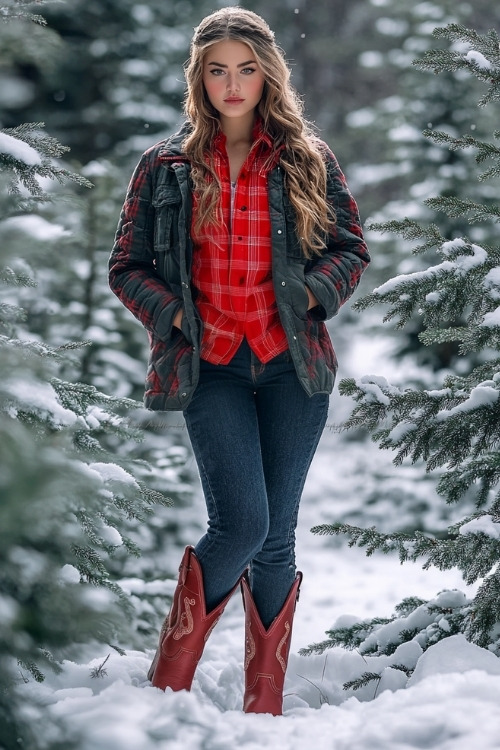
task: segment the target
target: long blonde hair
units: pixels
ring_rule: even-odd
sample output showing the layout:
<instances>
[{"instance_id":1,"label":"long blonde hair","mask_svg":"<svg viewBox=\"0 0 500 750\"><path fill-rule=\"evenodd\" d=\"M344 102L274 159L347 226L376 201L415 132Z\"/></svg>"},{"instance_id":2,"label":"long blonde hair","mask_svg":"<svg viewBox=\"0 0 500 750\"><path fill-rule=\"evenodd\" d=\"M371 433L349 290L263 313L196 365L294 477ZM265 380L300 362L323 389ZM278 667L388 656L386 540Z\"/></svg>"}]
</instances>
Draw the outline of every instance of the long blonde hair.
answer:
<instances>
[{"instance_id":1,"label":"long blonde hair","mask_svg":"<svg viewBox=\"0 0 500 750\"><path fill-rule=\"evenodd\" d=\"M198 209L194 229L195 236L205 222L217 224L221 221L219 204L220 184L210 157L213 138L219 131L219 115L208 99L203 83L203 63L205 54L211 45L224 40L232 40L242 42L250 47L265 77L264 91L257 110L262 119L265 132L270 136L276 149L280 149L280 163L286 175L285 182L289 199L296 212L296 229L305 256L310 258L313 253L320 254L325 246L325 236L336 219L333 210L326 200L326 169L321 143L303 116L303 105L290 83L290 71L267 23L257 14L239 7L225 7L206 17L195 30L191 43L190 56L185 68L187 91L184 110L193 128L182 145L192 164L192 177L198 200Z\"/></svg>"}]
</instances>

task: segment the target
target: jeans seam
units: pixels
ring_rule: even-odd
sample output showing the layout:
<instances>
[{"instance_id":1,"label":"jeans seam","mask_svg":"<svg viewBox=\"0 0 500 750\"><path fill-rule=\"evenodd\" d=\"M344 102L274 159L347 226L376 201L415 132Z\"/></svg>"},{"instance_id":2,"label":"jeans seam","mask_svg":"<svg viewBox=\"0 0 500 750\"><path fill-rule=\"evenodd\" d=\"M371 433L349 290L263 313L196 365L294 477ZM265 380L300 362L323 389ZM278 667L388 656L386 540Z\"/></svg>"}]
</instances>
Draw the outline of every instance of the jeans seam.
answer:
<instances>
[{"instance_id":1,"label":"jeans seam","mask_svg":"<svg viewBox=\"0 0 500 750\"><path fill-rule=\"evenodd\" d=\"M215 511L215 520L220 527L220 518L219 509L216 501L209 474L207 470L198 444L198 448L196 452L198 457L198 463L202 465L198 467L203 471L203 472L206 483L209 489L212 505ZM191 434L193 433L194 426L191 422L190 428L188 424L188 430L190 434L190 438L193 443ZM190 422L188 415L185 416L186 423ZM211 545L213 543L209 540ZM210 516L210 513L207 514Z\"/></svg>"},{"instance_id":2,"label":"jeans seam","mask_svg":"<svg viewBox=\"0 0 500 750\"><path fill-rule=\"evenodd\" d=\"M300 507L300 501L307 477L308 472L316 451L317 446L324 428L328 414L328 400L325 408L319 416L318 422L312 438L307 456L307 460L302 464L304 468L302 472L303 479L300 488L299 498L296 504L294 511L290 520L287 537L289 549L294 551L294 562L295 560L295 554L294 545L292 544L293 538L297 524L298 515Z\"/></svg>"}]
</instances>

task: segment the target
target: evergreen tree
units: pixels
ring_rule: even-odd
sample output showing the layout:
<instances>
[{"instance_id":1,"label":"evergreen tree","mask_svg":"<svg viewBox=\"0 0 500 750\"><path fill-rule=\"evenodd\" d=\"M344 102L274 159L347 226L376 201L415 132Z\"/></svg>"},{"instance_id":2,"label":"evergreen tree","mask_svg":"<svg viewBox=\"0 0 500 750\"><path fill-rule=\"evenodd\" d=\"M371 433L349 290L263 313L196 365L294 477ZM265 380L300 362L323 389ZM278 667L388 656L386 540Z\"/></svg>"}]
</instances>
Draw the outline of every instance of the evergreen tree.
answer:
<instances>
[{"instance_id":1,"label":"evergreen tree","mask_svg":"<svg viewBox=\"0 0 500 750\"><path fill-rule=\"evenodd\" d=\"M391 83L388 94L375 98L368 96L362 108L354 110L346 116L353 135L353 143L358 144L358 155L352 169L355 184L362 202L376 222L408 216L415 220L431 221L432 214L422 199L430 195L466 197L481 203L488 197L488 186L476 180L471 186L469 178L473 165L473 155L468 151L440 149L422 134L425 129L446 130L455 136L467 128L479 138L486 138L495 126L493 112L486 111L478 118L473 80L465 79L460 71L448 71L439 76L424 76L411 65L412 57L445 42L432 37L432 28L453 22L465 25L477 18L482 23L499 24L500 15L497 7L481 1L472 5L447 0L422 4L404 0L386 0L378 3L380 16L373 22L381 38L360 57L373 77L381 76ZM470 371L476 362L474 354L457 361L457 347L454 341L423 347L420 342L421 322L415 315L397 339L378 328L376 334L387 337L398 360L408 355L417 359L424 383L428 371L460 366L463 372ZM374 260L372 271L380 281L396 268L399 273L421 270L437 259L432 249L411 259L401 252L401 242L370 233L369 238ZM460 234L467 231L467 219L442 213L439 218L441 230L444 234ZM485 222L473 229L473 240L488 243L495 230L494 221ZM361 145L363 141L376 143L376 149Z\"/></svg>"},{"instance_id":2,"label":"evergreen tree","mask_svg":"<svg viewBox=\"0 0 500 750\"><path fill-rule=\"evenodd\" d=\"M43 717L43 707L20 696L16 685L31 679L43 680L46 669L58 669L59 660L76 655L81 645L99 641L120 650L119 644L128 629L132 605L112 573L114 554L139 555L137 544L127 533L132 521L143 522L152 511L153 504L169 504L164 494L150 489L143 479L149 471L144 461L134 463L109 451L114 443L142 438L141 431L132 428L123 414L139 405L130 399L106 396L90 384L65 381L60 374L82 343L51 346L40 337L30 338L24 325L25 313L19 303L19 289L36 289L36 281L30 263L18 256L18 249L3 241L0 248L0 446L2 503L0 507L0 727L1 747L57 748L70 750L78 738L57 734L52 726L35 733L32 720ZM29 223L41 205L59 200L49 184L73 182L90 188L87 179L68 170L60 160L66 150L37 123L0 130L0 235L14 218ZM42 23L42 19L24 10L28 3L16 2L2 8L2 20Z\"/></svg>"},{"instance_id":3,"label":"evergreen tree","mask_svg":"<svg viewBox=\"0 0 500 750\"><path fill-rule=\"evenodd\" d=\"M419 653L437 640L462 631L468 639L500 655L500 455L498 438L500 381L500 245L476 242L467 236L444 237L437 223L425 226L408 217L372 228L396 233L409 242L419 242L414 252L421 253L434 249L441 261L427 269L394 277L356 304L361 309L383 302L390 306L385 319L399 318L397 327L404 327L415 313L420 314L425 330L420 336L424 344L457 341L462 355L474 352L482 362L468 375L450 374L439 387L424 389L395 386L382 377L367 376L341 381L340 392L353 397L357 403L345 427L365 426L382 448L396 451L394 462L398 466L406 459L425 462L428 472L443 469L436 489L447 504L457 504L474 498L475 509L450 527L444 539L427 534L379 533L376 528L363 528L339 524L314 527L314 534L347 534L351 545L366 547L367 552L397 552L401 562L424 560L424 569L434 565L440 569L459 568L467 585L481 580L477 593L470 602L459 592L443 593L430 603L408 598L389 623L374 620L331 631L328 640L309 649L316 652L338 643L377 655L395 654L391 668L401 669L401 653L413 653L403 666L410 675ZM416 63L419 68L440 74L461 71L479 79L486 87L479 103L482 108L500 100L500 52L498 35L493 29L483 35L455 23L435 30L436 38L452 41L449 49L430 50ZM425 206L451 217L466 217L474 228L484 221L499 222L498 181L500 166L499 130L493 132L493 141L481 141L473 134L452 135L448 132L430 130L425 135L439 147L474 150L476 162L488 166L474 177L491 181L490 199L480 202L451 195L428 199ZM379 672L361 675L355 686L360 687L380 677ZM464 321L458 328L455 323L458 318Z\"/></svg>"}]
</instances>

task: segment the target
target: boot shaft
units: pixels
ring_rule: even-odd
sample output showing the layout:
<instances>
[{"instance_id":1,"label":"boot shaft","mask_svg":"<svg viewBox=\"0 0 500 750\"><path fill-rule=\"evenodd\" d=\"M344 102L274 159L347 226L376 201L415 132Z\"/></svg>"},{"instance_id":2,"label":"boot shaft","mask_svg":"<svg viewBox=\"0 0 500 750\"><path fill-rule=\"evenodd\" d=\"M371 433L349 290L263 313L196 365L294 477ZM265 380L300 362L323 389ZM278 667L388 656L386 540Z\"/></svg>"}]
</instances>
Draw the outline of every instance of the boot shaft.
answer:
<instances>
[{"instance_id":1,"label":"boot shaft","mask_svg":"<svg viewBox=\"0 0 500 750\"><path fill-rule=\"evenodd\" d=\"M293 585L281 610L268 629L264 628L252 595L247 576L243 577L241 584L245 614L245 685L244 712L282 714L283 688L289 653L294 613L303 575L299 572Z\"/></svg>"},{"instance_id":2,"label":"boot shaft","mask_svg":"<svg viewBox=\"0 0 500 750\"><path fill-rule=\"evenodd\" d=\"M158 648L148 674L148 678L154 686L163 689L169 687L175 691L184 689L190 690L197 665L203 653L206 641L220 618L228 602L238 585L239 580L222 602L209 613L206 612L202 569L192 547L186 547L179 570L179 577L170 612L166 618L161 629Z\"/></svg>"}]
</instances>

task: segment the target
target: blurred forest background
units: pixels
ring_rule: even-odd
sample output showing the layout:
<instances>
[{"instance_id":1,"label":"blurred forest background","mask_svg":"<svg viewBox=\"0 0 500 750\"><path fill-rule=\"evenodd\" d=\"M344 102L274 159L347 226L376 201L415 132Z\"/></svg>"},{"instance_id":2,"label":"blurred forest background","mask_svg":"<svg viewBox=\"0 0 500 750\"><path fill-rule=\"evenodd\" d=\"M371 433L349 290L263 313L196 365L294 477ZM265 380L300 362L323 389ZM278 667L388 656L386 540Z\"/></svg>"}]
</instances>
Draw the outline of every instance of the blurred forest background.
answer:
<instances>
[{"instance_id":1,"label":"blurred forest background","mask_svg":"<svg viewBox=\"0 0 500 750\"><path fill-rule=\"evenodd\" d=\"M49 574L66 564L69 580L103 584L120 596L112 581L134 574L149 582L176 569L179 547L197 537L189 507L194 475L187 437L179 414L155 416L140 410L148 347L145 332L107 288L107 262L128 179L143 150L174 132L182 122L183 70L192 31L203 16L230 3L179 0L69 0L28 4L22 0L5 0L0 6L0 76L0 129L14 129L25 123L44 123L46 132L70 149L64 154L47 145L48 159L89 180L94 187L55 179L50 170L37 169L39 192L20 187L14 195L9 188L9 168L18 176L23 172L16 160L0 171L0 259L4 297L0 309L2 343L16 341L16 348L3 349L0 365L0 401L7 418L0 422L1 489L6 498L0 512L1 611L14 626L12 640L0 639L0 667L4 655L26 651L25 670L37 674L32 658L38 642L53 644L43 655L47 662L70 654L75 632L51 632L56 594L41 596ZM457 135L466 131L486 140L499 125L492 110L478 111L479 86L460 70L436 76L413 67L412 60L448 42L431 36L434 28L457 22L481 32L500 27L500 6L490 0L276 0L249 0L244 5L267 19L291 66L294 84L303 97L306 114L338 157L365 222L407 218L438 222L442 234L453 238L467 232L475 242L488 243L497 231L492 220L470 228L466 219L429 211L422 201L431 196L463 196L480 204L495 201L497 186L470 178L477 170L472 152L441 149L421 134L427 128ZM401 372L416 384L432 385L449 372L469 373L477 363L477 353L459 357L454 342L423 347L417 338L422 329L418 317L397 334L382 324L380 310L355 313L348 305L329 326L346 375L373 366L372 343L384 374ZM357 489L356 509L367 519L386 524L392 501L399 508L391 528L423 528L440 534L449 519L429 511L410 478L403 494L389 480L381 491L375 475ZM413 255L408 242L367 230L374 263L362 282L362 294L393 276L427 267L433 258ZM100 607L77 595L80 635L113 641L113 624L103 627ZM165 598L138 599L133 628L153 638ZM35 23L15 10L41 12L48 25ZM336 519L350 520L348 503L338 506ZM365 432L343 436L344 441L367 440ZM34 145L43 131L39 124L31 131ZM67 623L66 604L61 600L60 623ZM31 641L15 641L15 633L30 634ZM98 609L101 632L96 636L95 614ZM70 481L74 505L66 503ZM139 564L133 556L147 551ZM176 510L160 507L174 501ZM140 501L131 498L140 487Z\"/></svg>"}]
</instances>

